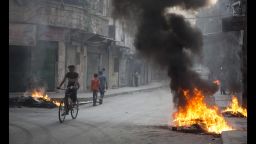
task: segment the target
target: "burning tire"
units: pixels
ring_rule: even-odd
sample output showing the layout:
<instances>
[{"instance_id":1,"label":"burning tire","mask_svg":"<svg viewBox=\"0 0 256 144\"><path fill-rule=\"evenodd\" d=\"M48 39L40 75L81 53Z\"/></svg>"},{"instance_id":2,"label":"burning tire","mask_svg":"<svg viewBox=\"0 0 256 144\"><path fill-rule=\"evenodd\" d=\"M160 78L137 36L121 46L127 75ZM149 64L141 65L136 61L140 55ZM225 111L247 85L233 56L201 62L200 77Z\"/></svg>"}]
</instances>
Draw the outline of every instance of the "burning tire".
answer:
<instances>
[{"instance_id":1,"label":"burning tire","mask_svg":"<svg viewBox=\"0 0 256 144\"><path fill-rule=\"evenodd\" d=\"M71 116L73 119L77 119L76 118L78 114L79 106L78 101L76 101L76 102L73 106L71 110Z\"/></svg>"},{"instance_id":2,"label":"burning tire","mask_svg":"<svg viewBox=\"0 0 256 144\"><path fill-rule=\"evenodd\" d=\"M67 116L62 114L66 112L65 111L64 101L61 101L60 105L59 106L59 111L58 115L60 123L61 123L65 120L65 116Z\"/></svg>"}]
</instances>

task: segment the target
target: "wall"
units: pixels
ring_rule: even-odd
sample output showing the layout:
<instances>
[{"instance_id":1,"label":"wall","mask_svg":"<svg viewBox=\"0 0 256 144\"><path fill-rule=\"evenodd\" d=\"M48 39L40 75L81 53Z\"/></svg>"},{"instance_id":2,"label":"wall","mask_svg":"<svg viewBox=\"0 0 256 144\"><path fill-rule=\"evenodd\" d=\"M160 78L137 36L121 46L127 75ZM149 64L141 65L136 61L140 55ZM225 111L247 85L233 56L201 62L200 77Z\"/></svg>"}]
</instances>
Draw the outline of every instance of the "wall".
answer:
<instances>
[{"instance_id":1,"label":"wall","mask_svg":"<svg viewBox=\"0 0 256 144\"><path fill-rule=\"evenodd\" d=\"M118 69L117 73L115 70L114 72L115 66L115 59L118 60L118 63L119 63L119 51L118 47L114 46L116 45L111 45L109 49L109 75L108 73L109 77L109 88L117 88L119 85L119 68ZM118 65L118 67L120 66Z\"/></svg>"},{"instance_id":2,"label":"wall","mask_svg":"<svg viewBox=\"0 0 256 144\"><path fill-rule=\"evenodd\" d=\"M100 45L96 46L91 45L87 45L87 74L87 80L86 85L87 83L87 88L89 88L90 84L92 78L94 73L98 73L102 68L105 68L105 74L107 77L107 79L109 79L108 74L109 76L109 61L108 48L107 44L102 44Z\"/></svg>"},{"instance_id":3,"label":"wall","mask_svg":"<svg viewBox=\"0 0 256 144\"><path fill-rule=\"evenodd\" d=\"M222 1L218 1L217 4L209 9L203 9L198 13L197 26L203 33L203 57L202 62L208 67L210 71L210 79L220 79L223 84L227 89L240 91L241 82L240 61L239 54L241 50L241 44L240 42L241 32L232 31L228 32L222 32L222 19L224 18L233 16L233 13L230 1L228 0L224 0Z\"/></svg>"},{"instance_id":4,"label":"wall","mask_svg":"<svg viewBox=\"0 0 256 144\"><path fill-rule=\"evenodd\" d=\"M22 6L17 5L14 1L15 0L10 0L9 3L9 21L13 21L17 22L17 21L33 23L41 24L46 25L71 28L84 30L84 31L96 33L102 35L107 36L108 32L108 19L90 12L89 10L82 8L78 6L69 5L65 4L63 5L59 2L54 1L40 0L31 1L27 3Z\"/></svg>"},{"instance_id":5,"label":"wall","mask_svg":"<svg viewBox=\"0 0 256 144\"><path fill-rule=\"evenodd\" d=\"M60 83L63 79L65 75L66 69L65 61L66 57L66 49L65 42L61 41L59 42L58 55L58 62L57 66L58 64L57 77L57 82L55 83L59 84L60 84Z\"/></svg>"},{"instance_id":6,"label":"wall","mask_svg":"<svg viewBox=\"0 0 256 144\"><path fill-rule=\"evenodd\" d=\"M128 86L129 82L129 75L128 77L129 71L128 71L129 69L129 65L127 64L128 58L127 60L127 56L123 55L120 56L119 69L119 87L121 87Z\"/></svg>"},{"instance_id":7,"label":"wall","mask_svg":"<svg viewBox=\"0 0 256 144\"><path fill-rule=\"evenodd\" d=\"M87 48L85 45L86 38L83 39L81 32L88 34L98 34L106 36L108 35L108 18L105 17L109 12L107 8L109 1L107 0L88 0L88 7L84 7L80 5L81 4L76 5L76 0L73 1L63 0L64 4L57 0L46 0L20 1L21 5L14 0L9 0L9 22L14 24L19 23L33 23L37 30L33 46L36 46L36 40L53 41L57 42L58 46L57 54L56 73L56 84L60 83L64 77L64 76L67 71L67 66L71 64L76 65L76 70L80 76L79 81L81 86L79 91L87 90L86 83L87 82L88 62ZM101 61L102 61L101 65L106 68L108 76L108 64L109 58L106 51L104 51L104 55ZM34 67L37 63L36 57L32 55L32 60L34 61L31 66ZM73 36L73 31L75 34L75 31L78 31L78 38ZM13 38L11 40L9 37L9 41L11 42ZM21 38L25 36L23 35Z\"/></svg>"}]
</instances>

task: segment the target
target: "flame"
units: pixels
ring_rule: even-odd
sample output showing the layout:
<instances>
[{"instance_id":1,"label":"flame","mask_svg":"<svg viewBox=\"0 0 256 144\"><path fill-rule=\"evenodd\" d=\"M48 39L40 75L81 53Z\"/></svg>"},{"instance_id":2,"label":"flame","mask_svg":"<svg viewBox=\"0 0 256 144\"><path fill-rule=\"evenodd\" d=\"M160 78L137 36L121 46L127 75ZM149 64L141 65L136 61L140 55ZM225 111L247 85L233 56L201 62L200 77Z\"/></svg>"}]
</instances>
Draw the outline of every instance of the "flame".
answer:
<instances>
[{"instance_id":1,"label":"flame","mask_svg":"<svg viewBox=\"0 0 256 144\"><path fill-rule=\"evenodd\" d=\"M213 80L213 83L219 86L220 85L220 81L219 80L215 80L214 82Z\"/></svg>"},{"instance_id":2,"label":"flame","mask_svg":"<svg viewBox=\"0 0 256 144\"><path fill-rule=\"evenodd\" d=\"M232 127L228 125L221 113L219 112L218 107L215 106L211 107L207 106L207 105L204 101L204 96L201 91L195 88L193 92L193 95L189 95L189 91L187 90L183 90L183 96L184 94L186 101L187 99L187 104L183 107L178 107L178 111L173 114L173 118L174 118L173 122L175 126L190 126L194 124L197 124L206 131L210 133L214 133L219 134L223 131L233 130L232 129Z\"/></svg>"},{"instance_id":3,"label":"flame","mask_svg":"<svg viewBox=\"0 0 256 144\"><path fill-rule=\"evenodd\" d=\"M49 98L47 94L44 94L44 90L42 89L35 89L37 90L33 90L32 95L32 96L35 100L42 99L46 101L52 102L53 103L57 106L60 106L60 102L53 100L50 98Z\"/></svg>"},{"instance_id":4,"label":"flame","mask_svg":"<svg viewBox=\"0 0 256 144\"><path fill-rule=\"evenodd\" d=\"M237 114L240 113L244 116L247 117L247 109L243 108L240 106L239 106L237 97L236 96L232 96L232 100L228 107L223 111L221 112L230 112L235 115L239 115Z\"/></svg>"}]
</instances>

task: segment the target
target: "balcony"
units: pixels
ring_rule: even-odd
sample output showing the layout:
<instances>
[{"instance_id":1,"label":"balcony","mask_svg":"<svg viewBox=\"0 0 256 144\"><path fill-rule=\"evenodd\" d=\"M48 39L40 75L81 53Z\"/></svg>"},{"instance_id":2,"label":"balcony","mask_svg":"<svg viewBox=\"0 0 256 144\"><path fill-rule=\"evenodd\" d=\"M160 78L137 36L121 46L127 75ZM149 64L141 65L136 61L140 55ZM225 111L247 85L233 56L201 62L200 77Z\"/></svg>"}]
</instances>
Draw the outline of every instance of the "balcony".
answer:
<instances>
[{"instance_id":1,"label":"balcony","mask_svg":"<svg viewBox=\"0 0 256 144\"><path fill-rule=\"evenodd\" d=\"M88 32L102 35L107 36L108 34L108 19L105 17L96 14L91 12L90 10L82 7L71 5L64 4L60 2L56 1L41 0L39 1L30 2L31 4L22 7L18 6L15 6L15 3L8 3L10 4L9 9L9 21L12 22L30 23L44 25L54 26L82 30Z\"/></svg>"}]
</instances>

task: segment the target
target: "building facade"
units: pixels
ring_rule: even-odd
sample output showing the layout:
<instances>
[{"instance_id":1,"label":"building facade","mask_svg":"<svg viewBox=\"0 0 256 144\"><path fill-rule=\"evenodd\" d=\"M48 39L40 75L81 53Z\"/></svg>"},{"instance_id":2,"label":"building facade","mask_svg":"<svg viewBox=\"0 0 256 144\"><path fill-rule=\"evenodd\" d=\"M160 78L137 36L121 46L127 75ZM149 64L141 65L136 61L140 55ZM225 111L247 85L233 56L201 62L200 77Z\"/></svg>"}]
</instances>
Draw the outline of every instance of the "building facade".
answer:
<instances>
[{"instance_id":1,"label":"building facade","mask_svg":"<svg viewBox=\"0 0 256 144\"><path fill-rule=\"evenodd\" d=\"M246 10L245 6L243 1L239 0L223 0L217 2L216 5L206 10L202 9L198 14L196 24L198 28L202 31L203 37L203 43L204 61L206 65L210 70L210 74L209 78L212 80L220 79L225 88L230 91L237 92L242 92L243 90L244 83L242 82L244 78L242 69L245 65L241 63L244 59L242 55L243 55L244 51L242 48L244 47L244 35L245 31L244 26L245 24L243 20Z\"/></svg>"},{"instance_id":2,"label":"building facade","mask_svg":"<svg viewBox=\"0 0 256 144\"><path fill-rule=\"evenodd\" d=\"M22 92L32 86L42 86L46 87L48 91L55 91L56 86L60 83L67 71L67 66L71 64L76 65L77 71L80 75L79 81L81 85L81 91L87 90L90 76L93 70L96 72L96 67L107 67L106 59L108 58L107 53L107 48L110 42L110 40L105 39L108 35L108 22L106 9L103 5L108 6L103 2L107 1L97 1L99 3L85 6L81 6L80 1L57 1L38 0L32 1L25 1L11 0L9 3L9 47L10 63L9 92ZM93 61L93 66L89 69L87 69L89 62ZM94 57L100 57L100 60L94 60ZM95 5L99 6L102 5L102 7L94 8Z\"/></svg>"},{"instance_id":3,"label":"building facade","mask_svg":"<svg viewBox=\"0 0 256 144\"><path fill-rule=\"evenodd\" d=\"M139 71L141 76L140 84L145 84L149 83L152 76L148 74L150 70L149 64L141 59L134 59L135 49L133 45L133 40L132 36L125 32L122 23L111 19L111 0L35 0L31 1L27 0L22 1L18 0L9 0L9 67L9 93L21 92L38 87L45 87L50 92L54 92L66 73L68 65L76 65L76 70L79 74L79 82L81 86L79 91L83 92L89 90L91 79L94 73L98 73L102 68L106 69L105 73L107 77L110 88L115 88L134 85L133 79L135 70L134 65L136 61L140 63Z\"/></svg>"}]
</instances>

